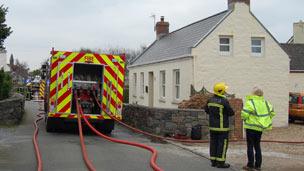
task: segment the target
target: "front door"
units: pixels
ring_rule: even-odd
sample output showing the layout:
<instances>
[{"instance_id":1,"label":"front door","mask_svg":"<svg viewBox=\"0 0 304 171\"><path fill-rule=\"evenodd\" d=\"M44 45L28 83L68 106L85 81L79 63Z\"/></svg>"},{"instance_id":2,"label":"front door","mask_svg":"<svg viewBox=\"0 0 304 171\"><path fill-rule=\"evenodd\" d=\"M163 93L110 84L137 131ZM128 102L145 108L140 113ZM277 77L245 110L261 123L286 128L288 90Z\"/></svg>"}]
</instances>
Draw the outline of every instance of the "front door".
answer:
<instances>
[{"instance_id":1,"label":"front door","mask_svg":"<svg viewBox=\"0 0 304 171\"><path fill-rule=\"evenodd\" d=\"M149 84L148 82L149 86L148 90L149 102L149 107L153 107L154 103L154 76L153 72L149 72Z\"/></svg>"}]
</instances>

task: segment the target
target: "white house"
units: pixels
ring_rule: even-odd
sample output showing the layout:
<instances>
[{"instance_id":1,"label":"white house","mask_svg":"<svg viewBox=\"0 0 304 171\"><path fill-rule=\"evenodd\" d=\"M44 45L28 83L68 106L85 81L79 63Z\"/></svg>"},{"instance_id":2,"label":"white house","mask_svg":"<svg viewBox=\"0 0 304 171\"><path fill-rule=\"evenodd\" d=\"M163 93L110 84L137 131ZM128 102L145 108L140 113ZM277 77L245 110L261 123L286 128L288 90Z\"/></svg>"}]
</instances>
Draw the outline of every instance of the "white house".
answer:
<instances>
[{"instance_id":1,"label":"white house","mask_svg":"<svg viewBox=\"0 0 304 171\"><path fill-rule=\"evenodd\" d=\"M291 92L304 92L304 21L300 21L293 24L293 35L289 40L287 43L282 43L281 46L286 52L289 56L291 61L290 62L289 87L290 85L289 90Z\"/></svg>"},{"instance_id":2,"label":"white house","mask_svg":"<svg viewBox=\"0 0 304 171\"><path fill-rule=\"evenodd\" d=\"M176 108L178 103L184 99L188 99L190 95L190 86L193 84L196 90L200 90L203 86L212 91L214 83L225 81L229 86L229 93L234 93L237 97L242 98L249 94L254 86L260 86L264 91L265 97L273 103L277 115L274 122L274 126L288 126L288 120L289 67L289 58L278 42L254 15L250 10L250 0L228 0L228 9L224 11L169 33L169 23L164 21L163 16L156 26L156 30L157 38L146 50L133 61L129 67L130 75L130 91L129 102L145 106L171 108Z\"/></svg>"}]
</instances>

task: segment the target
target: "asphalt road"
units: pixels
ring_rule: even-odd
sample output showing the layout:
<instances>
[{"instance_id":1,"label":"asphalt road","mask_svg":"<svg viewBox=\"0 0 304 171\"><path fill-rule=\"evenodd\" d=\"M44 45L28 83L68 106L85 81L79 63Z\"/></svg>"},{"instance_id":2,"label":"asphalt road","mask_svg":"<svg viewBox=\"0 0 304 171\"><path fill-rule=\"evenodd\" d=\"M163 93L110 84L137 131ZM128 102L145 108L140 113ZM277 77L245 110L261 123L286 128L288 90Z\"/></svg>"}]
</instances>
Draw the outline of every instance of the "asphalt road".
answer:
<instances>
[{"instance_id":1,"label":"asphalt road","mask_svg":"<svg viewBox=\"0 0 304 171\"><path fill-rule=\"evenodd\" d=\"M19 126L13 127L0 127L0 171L31 171L36 170L36 160L32 143L33 123L35 116L38 111L39 106L37 102L26 102L26 113L22 122ZM148 151L134 147L109 142L94 135L85 135L85 141L89 156L97 170L102 171L144 171L152 170L149 165L150 155ZM71 133L46 133L44 122L40 122L40 129L38 138L43 160L43 170L48 171L80 171L87 170L82 158L78 135ZM215 171L221 169L212 168L208 160L204 158L185 150L171 144L155 143L143 136L131 132L117 125L112 134L112 137L139 142L150 145L156 148L159 153L157 163L160 167L167 171L197 171L206 170Z\"/></svg>"}]
</instances>

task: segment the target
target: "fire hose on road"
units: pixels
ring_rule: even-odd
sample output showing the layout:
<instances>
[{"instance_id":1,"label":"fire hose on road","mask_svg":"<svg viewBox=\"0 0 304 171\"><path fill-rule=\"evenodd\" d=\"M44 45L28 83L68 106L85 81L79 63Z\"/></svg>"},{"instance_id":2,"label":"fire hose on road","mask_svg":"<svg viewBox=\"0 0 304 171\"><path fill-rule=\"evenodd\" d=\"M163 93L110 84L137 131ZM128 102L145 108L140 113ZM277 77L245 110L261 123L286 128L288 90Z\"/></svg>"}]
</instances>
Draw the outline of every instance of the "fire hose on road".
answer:
<instances>
[{"instance_id":1,"label":"fire hose on road","mask_svg":"<svg viewBox=\"0 0 304 171\"><path fill-rule=\"evenodd\" d=\"M94 171L96 170L93 165L91 161L88 159L88 155L85 147L83 135L82 131L81 118L83 118L85 122L91 130L99 136L108 140L112 142L120 143L134 146L142 148L148 150L153 154L150 160L150 165L154 171L163 171L156 163L157 155L157 151L151 147L146 145L128 141L112 138L101 133L94 128L89 122L86 117L83 113L81 106L78 104L77 95L75 95L77 108L78 118L79 133L82 151L85 162L87 167L90 171ZM184 140L176 139L168 137L164 137L146 132L133 127L121 121L111 114L107 113L111 118L120 124L133 131L153 138L158 139L165 141L166 140L179 142L190 143L208 143L210 140ZM41 154L39 147L37 138L38 136L39 128L38 123L44 119L44 113L38 113L34 123L35 130L32 138L35 151L35 155L37 160L37 171L43 171L43 164ZM262 142L271 143L297 144L304 144L304 141L289 141L267 140L262 140ZM236 140L230 140L230 142L241 142L247 140L241 139ZM101 105L98 101L96 97L94 98L101 109Z\"/></svg>"},{"instance_id":2,"label":"fire hose on road","mask_svg":"<svg viewBox=\"0 0 304 171\"><path fill-rule=\"evenodd\" d=\"M110 118L114 120L120 124L131 130L135 132L140 133L149 137L162 140L164 141L166 140L178 142L189 143L209 143L209 140L192 140L178 139L167 137L165 137L153 134L140 130L129 125L116 118L116 117L111 114L107 112L107 114ZM304 142L302 141L287 141L269 140L261 140L261 142L274 143L292 144L304 144ZM239 139L235 140L228 140L231 142L238 142L247 141L244 139ZM101 109L102 107L102 106L99 102L96 96L94 96L95 100L99 106Z\"/></svg>"},{"instance_id":3,"label":"fire hose on road","mask_svg":"<svg viewBox=\"0 0 304 171\"><path fill-rule=\"evenodd\" d=\"M32 138L35 151L35 153L37 161L37 171L42 171L43 167L41 155L39 147L37 138L38 136L39 129L38 122L44 119L44 115L43 113L39 113L38 115L37 113L37 117L35 121L34 120L34 124L35 130L34 131L33 138Z\"/></svg>"},{"instance_id":4,"label":"fire hose on road","mask_svg":"<svg viewBox=\"0 0 304 171\"><path fill-rule=\"evenodd\" d=\"M96 130L89 122L86 117L83 113L82 109L78 102L78 98L76 93L75 95L76 104L78 111L77 110L78 116L78 122L79 126L80 128L81 127L81 123L80 118L82 117L89 128L95 133L99 136L108 140L112 142L124 144L133 146L145 149L151 152L152 154L152 156L150 160L150 165L154 171L163 171L156 163L157 155L157 151L152 147L142 144L124 140L122 140L110 137L103 134ZM86 159L87 166L89 165L88 158L84 156L85 161ZM82 131L79 127L79 132L81 135L82 133ZM84 149L86 148L84 147L83 147ZM82 150L85 151L87 150Z\"/></svg>"},{"instance_id":5,"label":"fire hose on road","mask_svg":"<svg viewBox=\"0 0 304 171\"><path fill-rule=\"evenodd\" d=\"M81 112L81 113L83 112L81 107L78 103L77 96L75 98L76 102L76 106L78 115L77 117L78 125L79 135L81 146L81 148L83 156L84 161L87 167L90 171L96 171L96 170L93 165L91 161L89 160L87 152L85 145L84 140L82 129L81 117L79 113Z\"/></svg>"}]
</instances>

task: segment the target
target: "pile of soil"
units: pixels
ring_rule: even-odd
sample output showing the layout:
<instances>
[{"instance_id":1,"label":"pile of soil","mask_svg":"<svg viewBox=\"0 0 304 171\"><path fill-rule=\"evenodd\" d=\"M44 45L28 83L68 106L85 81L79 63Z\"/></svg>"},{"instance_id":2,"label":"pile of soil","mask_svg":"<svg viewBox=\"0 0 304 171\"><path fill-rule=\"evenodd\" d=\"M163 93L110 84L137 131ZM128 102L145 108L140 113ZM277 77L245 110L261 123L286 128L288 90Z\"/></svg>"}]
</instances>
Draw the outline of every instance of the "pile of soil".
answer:
<instances>
[{"instance_id":1,"label":"pile of soil","mask_svg":"<svg viewBox=\"0 0 304 171\"><path fill-rule=\"evenodd\" d=\"M213 94L209 93L211 94L196 94L192 96L191 96L189 100L184 100L180 103L178 104L178 108L181 109L202 109L206 104L209 98L213 96ZM240 111L242 108L242 99L234 98L229 98L228 100L231 106L234 110L235 111Z\"/></svg>"},{"instance_id":2,"label":"pile of soil","mask_svg":"<svg viewBox=\"0 0 304 171\"><path fill-rule=\"evenodd\" d=\"M180 104L179 102L178 107L180 109L202 109L206 104L209 98L213 96L213 94L196 94L189 98L191 99L187 100L183 100Z\"/></svg>"}]
</instances>

